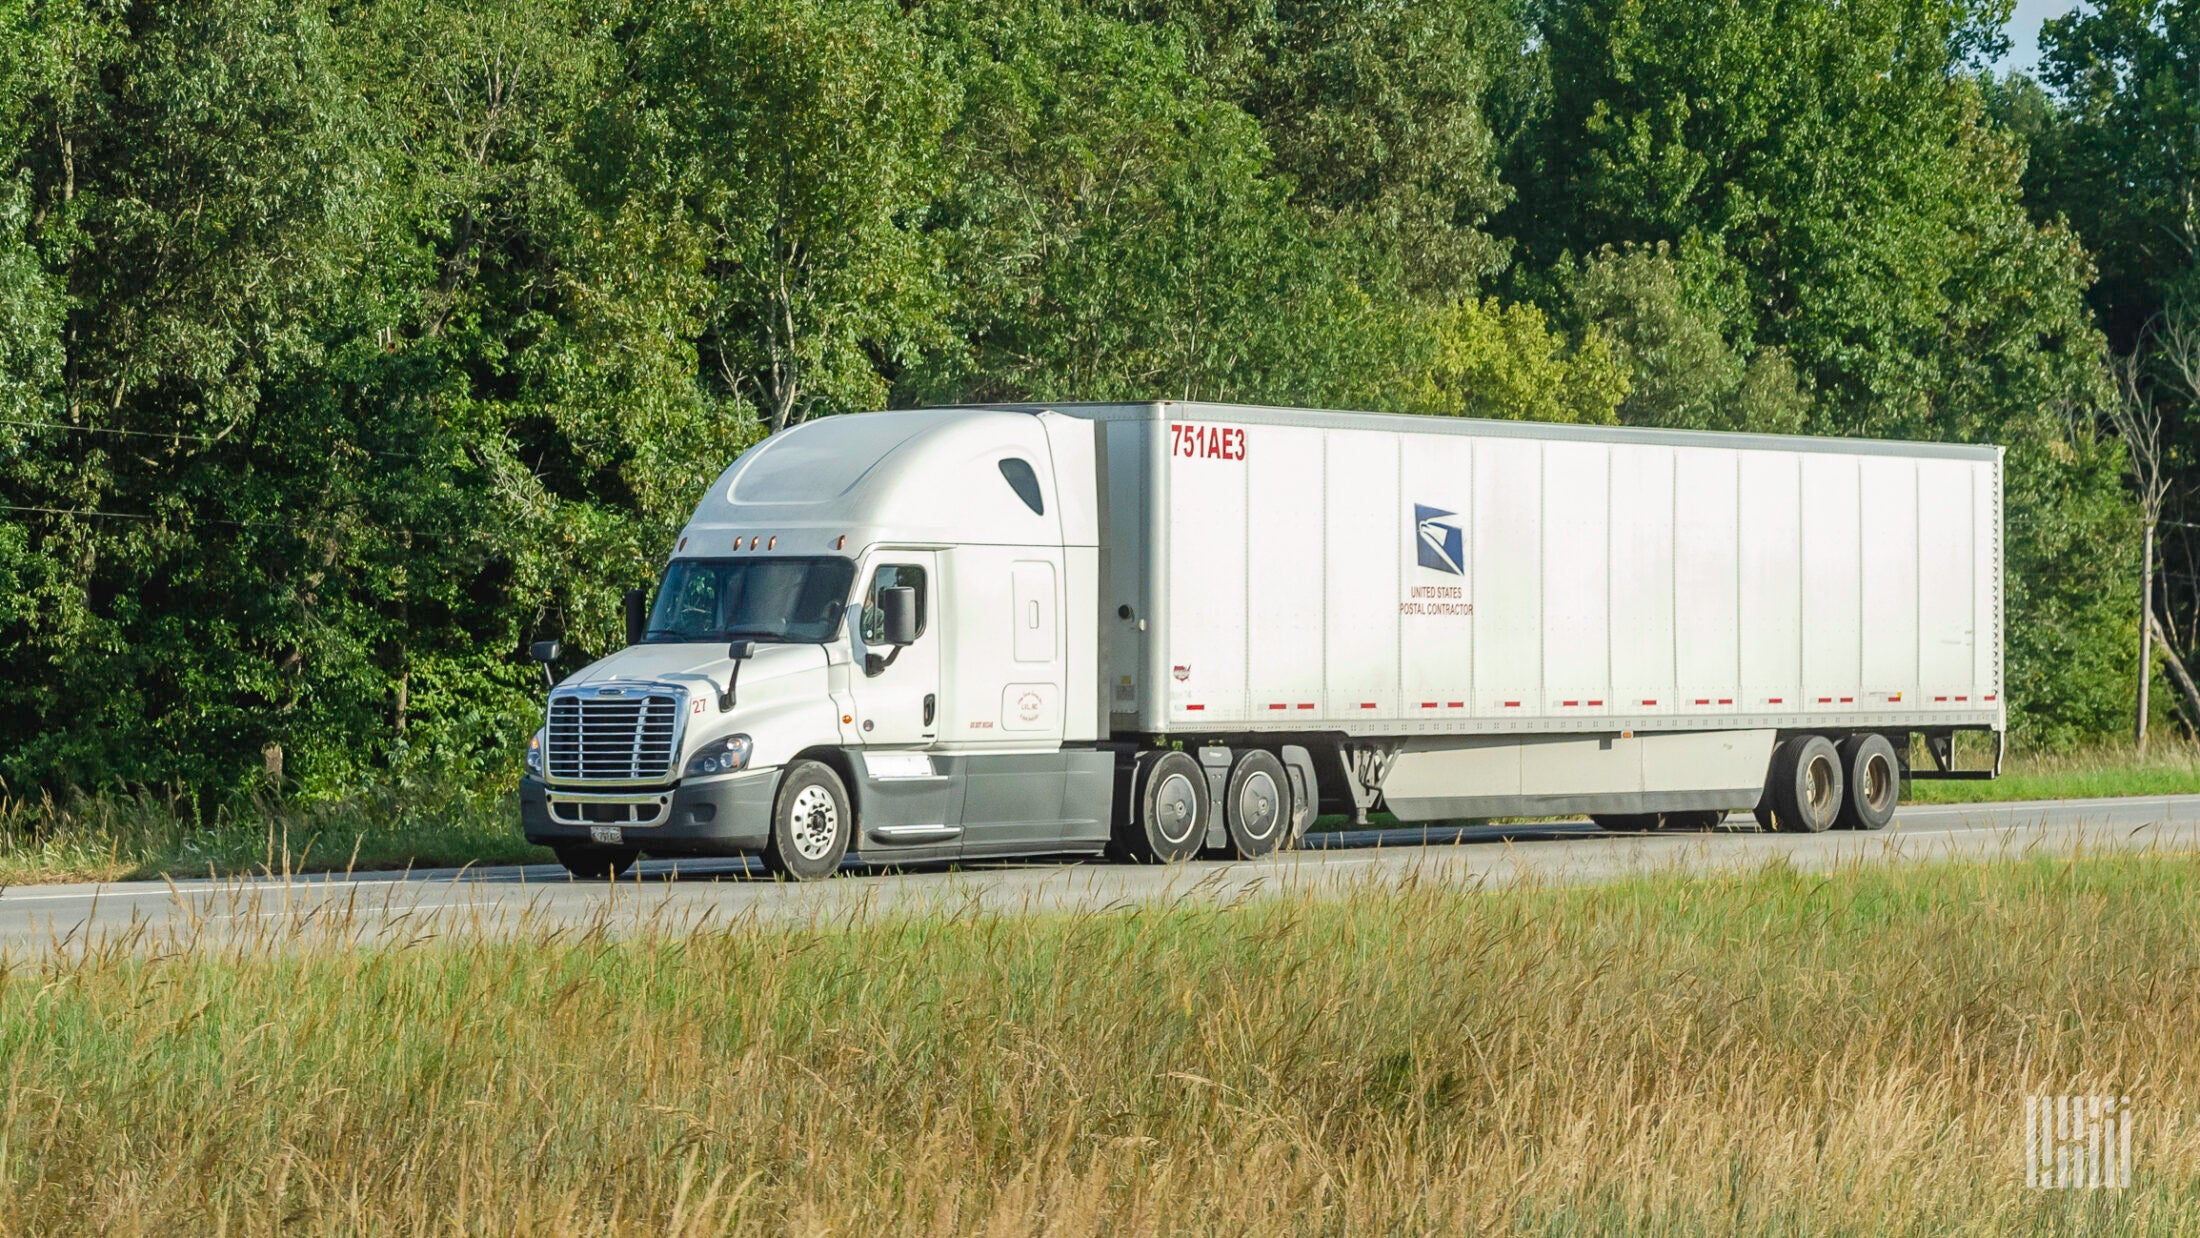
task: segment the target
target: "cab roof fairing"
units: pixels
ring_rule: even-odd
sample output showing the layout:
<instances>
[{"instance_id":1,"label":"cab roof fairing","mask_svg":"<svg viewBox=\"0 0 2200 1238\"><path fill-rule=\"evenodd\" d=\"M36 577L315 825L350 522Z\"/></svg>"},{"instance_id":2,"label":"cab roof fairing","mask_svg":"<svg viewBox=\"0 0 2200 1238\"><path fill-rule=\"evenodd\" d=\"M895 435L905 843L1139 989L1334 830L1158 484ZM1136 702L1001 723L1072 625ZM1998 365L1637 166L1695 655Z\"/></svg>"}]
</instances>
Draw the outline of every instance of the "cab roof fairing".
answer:
<instances>
[{"instance_id":1,"label":"cab roof fairing","mask_svg":"<svg viewBox=\"0 0 2200 1238\"><path fill-rule=\"evenodd\" d=\"M1063 509L1044 414L978 409L935 409L837 415L802 424L773 435L745 451L715 481L682 531L680 556L697 557L756 552L812 554L851 552L877 543L924 544L1063 545ZM999 468L1009 456L1027 460L1038 474L1045 514L1036 514L1018 497ZM845 534L845 550L834 544Z\"/></svg>"}]
</instances>

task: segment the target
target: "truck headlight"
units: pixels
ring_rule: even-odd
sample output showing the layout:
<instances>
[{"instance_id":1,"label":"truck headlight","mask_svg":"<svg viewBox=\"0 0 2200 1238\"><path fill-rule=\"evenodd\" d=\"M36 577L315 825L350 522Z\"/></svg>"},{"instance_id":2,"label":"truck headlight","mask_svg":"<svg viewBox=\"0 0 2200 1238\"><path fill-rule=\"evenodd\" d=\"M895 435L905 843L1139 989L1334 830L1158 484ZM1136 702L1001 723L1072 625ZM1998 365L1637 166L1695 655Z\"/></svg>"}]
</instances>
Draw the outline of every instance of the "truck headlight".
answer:
<instances>
[{"instance_id":1,"label":"truck headlight","mask_svg":"<svg viewBox=\"0 0 2200 1238\"><path fill-rule=\"evenodd\" d=\"M531 737L525 757L525 765L529 772L539 775L543 772L543 757L542 748L544 735L541 730Z\"/></svg>"},{"instance_id":2,"label":"truck headlight","mask_svg":"<svg viewBox=\"0 0 2200 1238\"><path fill-rule=\"evenodd\" d=\"M712 742L697 750L689 759L686 766L686 775L690 777L728 773L745 768L753 751L753 741L746 734L735 734Z\"/></svg>"}]
</instances>

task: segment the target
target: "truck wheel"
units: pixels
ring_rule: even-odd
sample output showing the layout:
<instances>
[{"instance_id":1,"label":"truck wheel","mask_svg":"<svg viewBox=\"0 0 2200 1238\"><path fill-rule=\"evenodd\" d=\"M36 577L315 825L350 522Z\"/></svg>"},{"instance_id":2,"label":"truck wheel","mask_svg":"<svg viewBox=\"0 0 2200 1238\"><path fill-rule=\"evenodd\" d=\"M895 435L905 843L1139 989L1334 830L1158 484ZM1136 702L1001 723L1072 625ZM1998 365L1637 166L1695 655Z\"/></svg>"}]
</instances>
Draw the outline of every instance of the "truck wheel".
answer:
<instances>
[{"instance_id":1,"label":"truck wheel","mask_svg":"<svg viewBox=\"0 0 2200 1238\"><path fill-rule=\"evenodd\" d=\"M598 846L593 844L553 844L552 849L556 859L573 878L584 880L615 880L631 868L639 853L631 848Z\"/></svg>"},{"instance_id":2,"label":"truck wheel","mask_svg":"<svg viewBox=\"0 0 2200 1238\"><path fill-rule=\"evenodd\" d=\"M1881 830L1893 820L1900 797L1900 767L1893 746L1883 735L1872 733L1851 736L1841 744L1839 749L1846 790L1838 823L1842 829Z\"/></svg>"},{"instance_id":3,"label":"truck wheel","mask_svg":"<svg viewBox=\"0 0 2200 1238\"><path fill-rule=\"evenodd\" d=\"M791 763L783 777L774 802L772 826L762 858L768 871L787 880L804 881L828 877L838 870L852 835L853 820L848 796L840 777L828 766L812 759Z\"/></svg>"},{"instance_id":4,"label":"truck wheel","mask_svg":"<svg viewBox=\"0 0 2200 1238\"><path fill-rule=\"evenodd\" d=\"M1602 830L1619 832L1644 832L1658 830L1662 823L1661 813L1633 813L1629 814L1590 814L1589 819Z\"/></svg>"},{"instance_id":5,"label":"truck wheel","mask_svg":"<svg viewBox=\"0 0 2200 1238\"><path fill-rule=\"evenodd\" d=\"M1230 770L1224 804L1227 830L1233 852L1241 859L1255 859L1273 852L1288 829L1293 816L1288 780L1281 762L1271 753L1256 749L1243 752Z\"/></svg>"},{"instance_id":6,"label":"truck wheel","mask_svg":"<svg viewBox=\"0 0 2200 1238\"><path fill-rule=\"evenodd\" d=\"M1788 832L1822 832L1835 824L1843 804L1843 779L1840 755L1831 741L1822 736L1810 735L1794 737L1781 746L1773 762L1771 789L1775 828Z\"/></svg>"},{"instance_id":7,"label":"truck wheel","mask_svg":"<svg viewBox=\"0 0 2200 1238\"><path fill-rule=\"evenodd\" d=\"M1204 773L1191 757L1178 750L1141 752L1134 767L1132 812L1120 824L1120 835L1114 849L1121 859L1144 863L1177 863L1198 853L1205 836L1210 806Z\"/></svg>"},{"instance_id":8,"label":"truck wheel","mask_svg":"<svg viewBox=\"0 0 2200 1238\"><path fill-rule=\"evenodd\" d=\"M1680 811L1664 814L1665 828L1694 832L1705 832L1715 829L1723 823L1728 815L1725 809Z\"/></svg>"}]
</instances>

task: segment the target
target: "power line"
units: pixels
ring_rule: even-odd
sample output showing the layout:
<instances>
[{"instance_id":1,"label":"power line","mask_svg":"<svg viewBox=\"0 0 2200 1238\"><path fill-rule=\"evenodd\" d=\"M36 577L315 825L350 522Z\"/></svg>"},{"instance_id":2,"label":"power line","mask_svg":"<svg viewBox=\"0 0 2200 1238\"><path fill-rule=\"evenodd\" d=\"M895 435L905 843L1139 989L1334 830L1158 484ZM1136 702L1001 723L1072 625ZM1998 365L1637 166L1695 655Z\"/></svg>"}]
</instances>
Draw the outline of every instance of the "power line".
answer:
<instances>
[{"instance_id":1,"label":"power line","mask_svg":"<svg viewBox=\"0 0 2200 1238\"><path fill-rule=\"evenodd\" d=\"M150 514L113 512L91 509L65 509L49 507L0 504L0 511L20 512L82 517L95 517L145 521L164 519ZM279 522L257 521L242 521L209 517L193 517L194 523L223 525L244 528L287 528L292 526Z\"/></svg>"},{"instance_id":2,"label":"power line","mask_svg":"<svg viewBox=\"0 0 2200 1238\"><path fill-rule=\"evenodd\" d=\"M123 513L100 511L88 509L63 509L46 507L0 504L0 510L73 516L90 516L110 518L145 520L155 519L151 515L139 513Z\"/></svg>"},{"instance_id":3,"label":"power line","mask_svg":"<svg viewBox=\"0 0 2200 1238\"><path fill-rule=\"evenodd\" d=\"M176 432L161 432L21 419L0 419L0 425L71 432L103 434L170 441L188 441L203 444L212 444L221 441L217 436ZM411 453L399 452L362 447L357 449L371 455L388 458L414 460L419 457Z\"/></svg>"},{"instance_id":4,"label":"power line","mask_svg":"<svg viewBox=\"0 0 2200 1238\"><path fill-rule=\"evenodd\" d=\"M215 441L212 436L177 432L156 432L107 427L75 425L67 423L13 419L0 419L0 425L135 437L188 440L202 443Z\"/></svg>"}]
</instances>

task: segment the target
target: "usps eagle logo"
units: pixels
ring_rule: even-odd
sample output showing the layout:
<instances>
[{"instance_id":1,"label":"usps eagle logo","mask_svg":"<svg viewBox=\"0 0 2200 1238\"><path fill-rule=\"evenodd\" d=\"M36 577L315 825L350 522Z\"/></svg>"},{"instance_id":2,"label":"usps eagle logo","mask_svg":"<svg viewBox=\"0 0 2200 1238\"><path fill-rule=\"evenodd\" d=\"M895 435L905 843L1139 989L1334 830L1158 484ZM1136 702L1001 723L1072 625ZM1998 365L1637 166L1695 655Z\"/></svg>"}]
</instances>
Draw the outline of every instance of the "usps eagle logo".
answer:
<instances>
[{"instance_id":1,"label":"usps eagle logo","mask_svg":"<svg viewBox=\"0 0 2200 1238\"><path fill-rule=\"evenodd\" d=\"M1460 527L1445 520L1456 513L1416 503L1414 508L1417 539L1418 563L1422 567L1463 576L1463 536Z\"/></svg>"}]
</instances>

